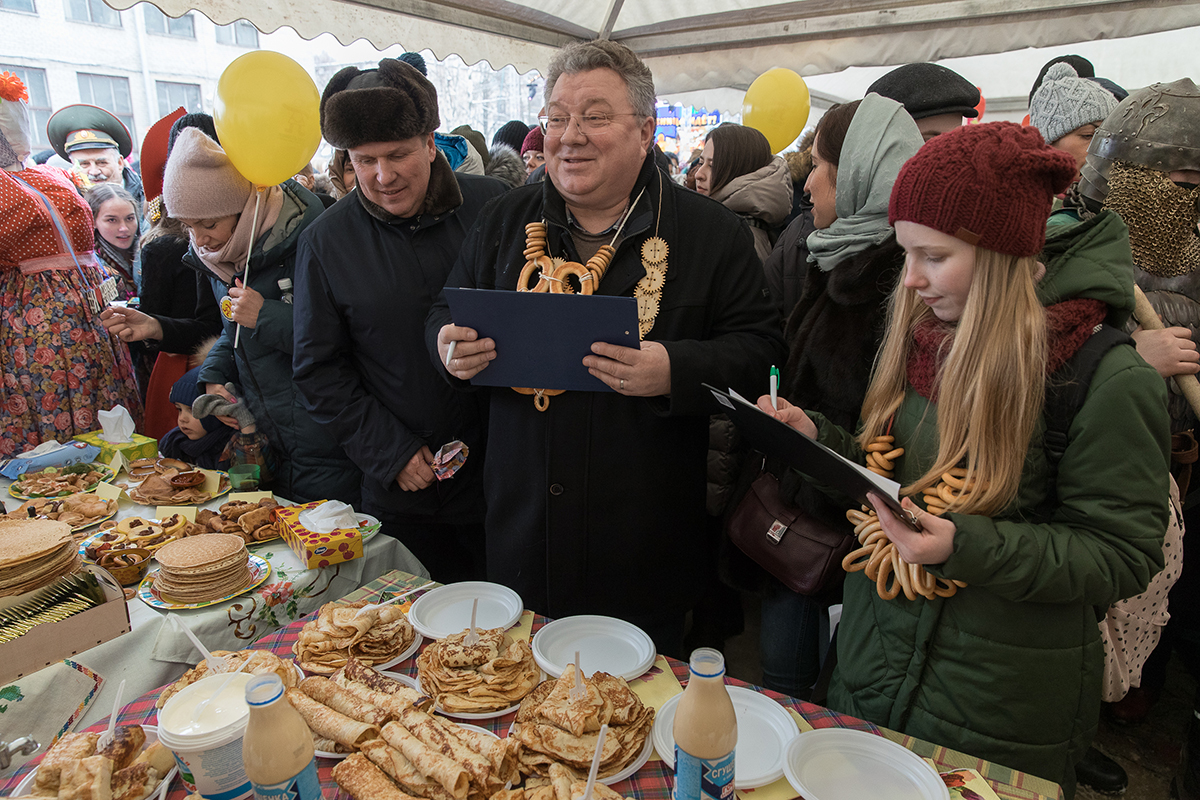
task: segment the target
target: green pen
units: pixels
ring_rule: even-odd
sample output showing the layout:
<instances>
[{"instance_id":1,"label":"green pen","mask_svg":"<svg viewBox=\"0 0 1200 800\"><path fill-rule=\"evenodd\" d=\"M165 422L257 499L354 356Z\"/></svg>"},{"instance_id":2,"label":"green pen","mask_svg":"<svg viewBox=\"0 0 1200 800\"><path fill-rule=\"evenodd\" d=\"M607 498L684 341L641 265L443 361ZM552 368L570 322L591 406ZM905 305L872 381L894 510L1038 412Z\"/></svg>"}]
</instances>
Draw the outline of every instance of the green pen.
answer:
<instances>
[{"instance_id":1,"label":"green pen","mask_svg":"<svg viewBox=\"0 0 1200 800\"><path fill-rule=\"evenodd\" d=\"M778 390L780 375L778 368L772 364L770 371L769 379L770 385L770 394L772 406L774 410L778 411Z\"/></svg>"}]
</instances>

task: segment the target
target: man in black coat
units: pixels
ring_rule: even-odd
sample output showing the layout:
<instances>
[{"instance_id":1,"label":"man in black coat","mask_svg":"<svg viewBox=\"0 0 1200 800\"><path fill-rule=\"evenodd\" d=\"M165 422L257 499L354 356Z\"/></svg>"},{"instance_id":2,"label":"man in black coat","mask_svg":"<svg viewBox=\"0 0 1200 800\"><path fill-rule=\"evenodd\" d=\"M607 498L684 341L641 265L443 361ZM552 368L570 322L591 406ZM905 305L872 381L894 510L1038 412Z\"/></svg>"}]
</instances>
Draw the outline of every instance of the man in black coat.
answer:
<instances>
[{"instance_id":1,"label":"man in black coat","mask_svg":"<svg viewBox=\"0 0 1200 800\"><path fill-rule=\"evenodd\" d=\"M506 189L498 180L455 174L434 144L433 132L439 125L436 90L423 75L406 63L385 58L375 70L344 69L331 79L321 99L322 134L337 149L348 150L358 187L328 210L301 236L296 267L294 377L312 417L328 426L363 474L363 510L381 519L383 532L399 539L424 563L434 579L447 583L484 577L482 469L483 427L478 398L453 391L438 374L423 347L424 319L444 284L465 237L483 204ZM437 480L431 463L442 445L461 440L469 450L466 462L451 478Z\"/></svg>"},{"instance_id":2,"label":"man in black coat","mask_svg":"<svg viewBox=\"0 0 1200 800\"><path fill-rule=\"evenodd\" d=\"M547 82L546 182L515 189L486 209L464 247L447 286L513 290L526 262L526 224L545 220L547 255L583 264L605 244L616 252L595 293L639 299L640 349L596 343L583 364L613 391L527 394L507 388L488 389L489 433L486 479L488 578L518 590L527 607L554 616L603 613L640 625L664 654L681 655L684 618L702 589L703 564L715 557L704 535L708 421L716 406L702 381L755 398L767 389L770 365L782 359L781 336L748 228L719 203L681 188L656 167L651 150L655 127L653 79L648 69L629 48L606 40L568 45L552 61ZM431 311L426 334L431 355L462 388L497 355L495 343L453 323L443 298ZM445 364L450 343L457 342L449 365Z\"/></svg>"}]
</instances>

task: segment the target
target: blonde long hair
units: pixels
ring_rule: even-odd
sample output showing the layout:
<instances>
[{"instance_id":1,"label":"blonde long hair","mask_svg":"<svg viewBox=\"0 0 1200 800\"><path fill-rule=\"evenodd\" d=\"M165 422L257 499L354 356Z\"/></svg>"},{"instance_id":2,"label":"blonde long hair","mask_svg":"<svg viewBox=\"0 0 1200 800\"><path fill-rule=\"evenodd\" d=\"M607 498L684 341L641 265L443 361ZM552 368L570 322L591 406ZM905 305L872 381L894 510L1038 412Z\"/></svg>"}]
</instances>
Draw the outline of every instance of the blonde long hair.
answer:
<instances>
[{"instance_id":1,"label":"blonde long hair","mask_svg":"<svg viewBox=\"0 0 1200 800\"><path fill-rule=\"evenodd\" d=\"M991 516L1001 512L1016 499L1028 447L1043 406L1046 380L1047 340L1045 312L1034 291L1037 258L1011 256L976 247L972 286L936 381L938 388L938 452L934 464L914 483L904 488L902 493L912 495L939 482L942 474L965 461L970 494L952 504L950 510ZM904 287L902 277L890 298L888 326L864 401L860 444L865 448L876 436L884 434L904 398L907 381L906 367L914 332L934 314L913 291Z\"/></svg>"}]
</instances>

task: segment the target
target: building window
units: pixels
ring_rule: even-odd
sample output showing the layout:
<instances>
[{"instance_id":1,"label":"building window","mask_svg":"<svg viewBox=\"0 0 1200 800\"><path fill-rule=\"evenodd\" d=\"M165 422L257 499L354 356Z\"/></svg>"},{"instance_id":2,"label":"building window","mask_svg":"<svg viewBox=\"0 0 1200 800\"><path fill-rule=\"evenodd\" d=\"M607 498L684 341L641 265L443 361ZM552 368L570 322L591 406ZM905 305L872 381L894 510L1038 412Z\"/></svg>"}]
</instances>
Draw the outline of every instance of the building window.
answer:
<instances>
[{"instance_id":1,"label":"building window","mask_svg":"<svg viewBox=\"0 0 1200 800\"><path fill-rule=\"evenodd\" d=\"M4 10L19 11L31 13L36 13L36 11L33 0L0 0L0 10Z\"/></svg>"},{"instance_id":2,"label":"building window","mask_svg":"<svg viewBox=\"0 0 1200 800\"><path fill-rule=\"evenodd\" d=\"M186 13L178 18L172 18L165 15L161 10L147 2L143 7L146 31L151 34L174 36L195 39L194 21L191 13Z\"/></svg>"},{"instance_id":3,"label":"building window","mask_svg":"<svg viewBox=\"0 0 1200 800\"><path fill-rule=\"evenodd\" d=\"M119 12L109 7L101 0L66 0L67 17L72 20L88 22L114 27L121 27L121 20Z\"/></svg>"},{"instance_id":4,"label":"building window","mask_svg":"<svg viewBox=\"0 0 1200 800\"><path fill-rule=\"evenodd\" d=\"M216 41L220 44L235 45L244 47L255 48L259 46L257 29L250 23L244 20L239 20L230 25L216 27Z\"/></svg>"},{"instance_id":5,"label":"building window","mask_svg":"<svg viewBox=\"0 0 1200 800\"><path fill-rule=\"evenodd\" d=\"M81 102L98 106L107 110L119 119L129 131L135 142L137 141L135 130L129 82L127 78L83 73L77 73Z\"/></svg>"},{"instance_id":6,"label":"building window","mask_svg":"<svg viewBox=\"0 0 1200 800\"><path fill-rule=\"evenodd\" d=\"M202 112L200 85L190 84L156 81L159 114L164 117L171 113L181 106L189 113Z\"/></svg>"},{"instance_id":7,"label":"building window","mask_svg":"<svg viewBox=\"0 0 1200 800\"><path fill-rule=\"evenodd\" d=\"M32 118L35 150L41 150L50 148L46 132L47 124L52 111L45 70L11 65L0 64L0 72L9 72L15 74L26 86L29 96L28 106Z\"/></svg>"}]
</instances>

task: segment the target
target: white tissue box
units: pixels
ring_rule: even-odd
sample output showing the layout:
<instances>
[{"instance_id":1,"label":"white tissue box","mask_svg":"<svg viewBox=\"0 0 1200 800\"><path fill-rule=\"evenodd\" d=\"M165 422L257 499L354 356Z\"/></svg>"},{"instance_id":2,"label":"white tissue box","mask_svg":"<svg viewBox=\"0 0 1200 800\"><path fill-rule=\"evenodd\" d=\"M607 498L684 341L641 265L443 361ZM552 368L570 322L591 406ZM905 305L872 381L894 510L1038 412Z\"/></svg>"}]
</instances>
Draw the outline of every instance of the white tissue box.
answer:
<instances>
[{"instance_id":1,"label":"white tissue box","mask_svg":"<svg viewBox=\"0 0 1200 800\"><path fill-rule=\"evenodd\" d=\"M101 431L97 430L84 434L75 435L74 439L100 448L100 455L94 460L108 465L118 451L122 453L127 462L143 458L156 458L158 450L157 440L146 436L134 433L132 442L120 443L109 442L101 438Z\"/></svg>"}]
</instances>

